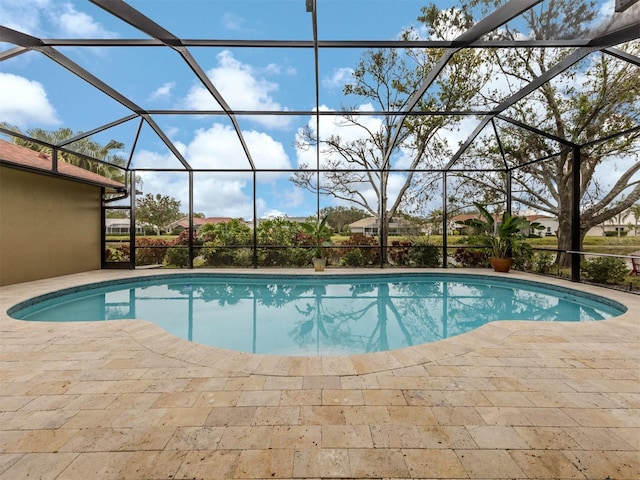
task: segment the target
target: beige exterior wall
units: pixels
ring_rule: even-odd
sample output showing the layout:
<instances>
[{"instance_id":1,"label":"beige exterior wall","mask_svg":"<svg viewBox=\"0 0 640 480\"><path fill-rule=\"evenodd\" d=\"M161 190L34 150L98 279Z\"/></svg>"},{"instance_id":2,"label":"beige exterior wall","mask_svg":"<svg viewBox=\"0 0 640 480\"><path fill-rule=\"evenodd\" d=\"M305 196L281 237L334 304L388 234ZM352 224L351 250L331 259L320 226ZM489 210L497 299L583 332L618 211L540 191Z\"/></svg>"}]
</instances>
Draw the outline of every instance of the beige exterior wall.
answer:
<instances>
[{"instance_id":1,"label":"beige exterior wall","mask_svg":"<svg viewBox=\"0 0 640 480\"><path fill-rule=\"evenodd\" d=\"M68 274L99 269L101 256L100 241L101 230L100 219L101 200L99 187L0 166L0 286Z\"/></svg>"}]
</instances>

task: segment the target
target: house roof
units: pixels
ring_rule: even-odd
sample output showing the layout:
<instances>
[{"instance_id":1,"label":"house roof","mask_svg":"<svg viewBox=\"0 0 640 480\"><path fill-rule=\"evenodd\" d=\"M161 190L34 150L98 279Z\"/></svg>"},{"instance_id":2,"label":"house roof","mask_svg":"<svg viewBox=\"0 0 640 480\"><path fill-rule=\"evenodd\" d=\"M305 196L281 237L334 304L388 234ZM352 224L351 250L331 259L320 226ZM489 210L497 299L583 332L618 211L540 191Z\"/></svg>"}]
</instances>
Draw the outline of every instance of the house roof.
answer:
<instances>
[{"instance_id":1,"label":"house roof","mask_svg":"<svg viewBox=\"0 0 640 480\"><path fill-rule=\"evenodd\" d=\"M58 161L58 172L54 172L51 156L42 152L38 152L30 149L4 140L0 140L0 165L11 166L31 171L35 173L42 173L90 184L119 190L124 188L124 184L114 180L76 166L67 163L63 161Z\"/></svg>"},{"instance_id":2,"label":"house roof","mask_svg":"<svg viewBox=\"0 0 640 480\"><path fill-rule=\"evenodd\" d=\"M194 217L193 222L194 226L200 226L205 224L209 224L226 223L234 219L231 217L210 217L204 218ZM189 228L189 219L187 215L179 220L171 223L166 227L171 228L177 228L175 227Z\"/></svg>"},{"instance_id":3,"label":"house roof","mask_svg":"<svg viewBox=\"0 0 640 480\"><path fill-rule=\"evenodd\" d=\"M349 227L351 228L378 227L378 219L375 217L366 217L350 224ZM403 218L393 217L390 220L390 225L400 226L409 224L411 223Z\"/></svg>"},{"instance_id":4,"label":"house roof","mask_svg":"<svg viewBox=\"0 0 640 480\"><path fill-rule=\"evenodd\" d=\"M130 224L130 219L128 218L106 218L105 221L105 226L110 227L119 225L128 227Z\"/></svg>"},{"instance_id":5,"label":"house roof","mask_svg":"<svg viewBox=\"0 0 640 480\"><path fill-rule=\"evenodd\" d=\"M472 213L468 214L462 214L456 215L450 218L450 221L457 223L458 222L463 222L470 219L479 219L481 218L479 214ZM526 219L532 222L541 220L542 219L551 219L555 218L550 216L539 214L532 215L523 215ZM497 221L501 220L501 215L493 214L493 219Z\"/></svg>"},{"instance_id":6,"label":"house roof","mask_svg":"<svg viewBox=\"0 0 640 480\"><path fill-rule=\"evenodd\" d=\"M354 222L350 224L350 228L362 228L371 226L376 224L376 218L374 217L368 217L361 219Z\"/></svg>"}]
</instances>

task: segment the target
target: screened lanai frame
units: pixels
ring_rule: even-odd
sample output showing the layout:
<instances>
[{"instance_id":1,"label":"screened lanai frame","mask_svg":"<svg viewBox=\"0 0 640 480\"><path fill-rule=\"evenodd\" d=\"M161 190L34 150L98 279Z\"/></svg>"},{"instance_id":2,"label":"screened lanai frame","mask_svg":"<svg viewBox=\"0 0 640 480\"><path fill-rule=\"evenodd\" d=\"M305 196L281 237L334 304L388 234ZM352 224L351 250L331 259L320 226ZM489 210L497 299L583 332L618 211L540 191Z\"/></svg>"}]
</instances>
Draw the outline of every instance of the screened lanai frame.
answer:
<instances>
[{"instance_id":1,"label":"screened lanai frame","mask_svg":"<svg viewBox=\"0 0 640 480\"><path fill-rule=\"evenodd\" d=\"M579 281L580 245L580 161L582 149L594 143L577 144L511 118L505 112L535 90L593 53L600 52L640 67L640 58L615 47L640 38L640 20L636 1L616 1L617 22L611 22L608 28L594 28L589 38L555 39L487 40L483 37L540 4L542 0L509 0L456 38L448 40L322 40L318 34L318 10L322 8L322 0L301 0L291 3L307 12L312 33L312 40L193 39L181 38L124 1L90 0L94 4L150 38L132 39L49 39L39 38L1 26L0 41L15 46L0 53L0 62L30 51L37 51L130 111L129 115L95 127L75 137L51 146L54 172L58 151L66 151L73 142L105 131L119 125L137 120L137 131L126 168L126 193L116 198L128 197L131 202L130 231L135 231L135 174L154 168L130 168L140 131L144 127L151 128L181 164L180 168L161 170L165 172L187 172L189 187L189 230L193 231L194 221L193 195L194 172L247 172L253 175L254 268L256 265L257 243L256 176L272 170L257 167L238 120L247 116L302 116L314 119L321 139L320 118L324 116L343 116L350 113L360 115L389 116L400 119L392 134L394 140L398 138L406 117L436 115L481 117L479 123L444 166L410 171L442 174L442 202L443 258L447 258L447 196L448 176L462 171L469 172L475 169L460 165L460 159L485 127L493 128L499 145L500 137L494 122L503 121L537 134L563 147L551 157L535 159L534 163L544 161L567 150L571 151L573 165L572 194L572 280ZM440 48L443 54L436 66L428 73L419 89L411 96L403 109L394 111L320 111L320 52L344 49L379 49ZM192 53L195 48L240 48L299 49L311 52L314 69L314 108L307 110L238 110L228 103ZM435 82L439 74L456 53L465 49L564 48L572 50L561 61L491 109L452 111L415 111L419 100ZM218 110L158 110L146 109L60 52L59 47L94 48L102 47L123 48L161 48L173 51L220 106ZM157 121L165 115L215 116L226 119L232 127L246 157L247 167L243 169L210 169L194 168L182 154ZM477 168L477 172L497 171L505 176L506 210L511 211L511 173L525 165L509 166L502 151L505 167L500 169ZM382 166L376 173L403 171L389 167L392 148L383 153ZM640 130L640 125L602 138L595 142L602 142ZM309 169L318 177L326 171L321 167L320 148L316 148L316 166ZM193 238L189 238L189 266L193 267L194 249ZM135 243L132 235L130 268L135 268ZM317 211L320 211L320 190L316 194ZM16 135L13 131L2 128L3 134ZM298 169L276 171L295 173ZM387 248L381 240L380 250ZM106 200L105 208L111 204Z\"/></svg>"}]
</instances>

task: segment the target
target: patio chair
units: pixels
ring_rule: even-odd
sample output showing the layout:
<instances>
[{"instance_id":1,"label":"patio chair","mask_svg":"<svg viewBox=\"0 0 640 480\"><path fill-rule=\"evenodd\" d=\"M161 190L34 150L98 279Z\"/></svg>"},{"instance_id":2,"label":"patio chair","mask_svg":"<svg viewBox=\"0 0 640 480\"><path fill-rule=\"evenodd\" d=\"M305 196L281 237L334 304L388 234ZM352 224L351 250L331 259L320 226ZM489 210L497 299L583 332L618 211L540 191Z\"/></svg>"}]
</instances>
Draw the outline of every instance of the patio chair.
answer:
<instances>
[{"instance_id":1,"label":"patio chair","mask_svg":"<svg viewBox=\"0 0 640 480\"><path fill-rule=\"evenodd\" d=\"M640 251L636 252L630 253L631 257L632 268L629 274L630 275L639 275L640 273Z\"/></svg>"}]
</instances>

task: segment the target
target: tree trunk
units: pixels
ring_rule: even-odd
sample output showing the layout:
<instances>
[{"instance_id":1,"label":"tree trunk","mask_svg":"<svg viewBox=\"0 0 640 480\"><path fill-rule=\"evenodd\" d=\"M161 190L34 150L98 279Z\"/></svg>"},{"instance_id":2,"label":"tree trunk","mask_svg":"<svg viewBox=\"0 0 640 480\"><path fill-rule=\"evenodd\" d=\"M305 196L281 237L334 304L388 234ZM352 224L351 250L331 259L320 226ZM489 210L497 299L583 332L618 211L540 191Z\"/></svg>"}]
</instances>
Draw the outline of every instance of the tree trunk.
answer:
<instances>
[{"instance_id":1,"label":"tree trunk","mask_svg":"<svg viewBox=\"0 0 640 480\"><path fill-rule=\"evenodd\" d=\"M571 264L571 255L563 251L571 250L571 227L570 223L564 222L560 222L558 228L557 237L558 235L558 247L559 251L556 257L555 263L560 268L569 268Z\"/></svg>"},{"instance_id":2,"label":"tree trunk","mask_svg":"<svg viewBox=\"0 0 640 480\"><path fill-rule=\"evenodd\" d=\"M572 250L572 203L573 205L572 193L573 183L571 175L561 172L557 172L563 177L561 183L564 184L565 188L558 188L558 226L557 233L558 249L561 251L557 254L555 263L560 268L569 268L571 265L571 255L563 252L567 250ZM568 161L566 159L561 162L561 166L566 165ZM580 245L583 245L581 240Z\"/></svg>"},{"instance_id":3,"label":"tree trunk","mask_svg":"<svg viewBox=\"0 0 640 480\"><path fill-rule=\"evenodd\" d=\"M380 183L380 196L378 216L378 230L379 242L381 246L381 264L383 265L387 263L388 255L387 249L388 239L388 230L389 220L387 217L387 200L386 187L388 179L388 174L381 172Z\"/></svg>"},{"instance_id":4,"label":"tree trunk","mask_svg":"<svg viewBox=\"0 0 640 480\"><path fill-rule=\"evenodd\" d=\"M386 264L388 257L387 247L388 243L388 230L389 220L385 211L383 209L379 214L378 234L379 238L380 245L382 246L381 251L381 260L382 264Z\"/></svg>"},{"instance_id":5,"label":"tree trunk","mask_svg":"<svg viewBox=\"0 0 640 480\"><path fill-rule=\"evenodd\" d=\"M558 249L561 250L557 255L555 263L560 268L567 268L571 267L571 254L565 253L566 250L572 250L571 233L571 221L563 221L559 219L559 223L557 235L558 237ZM583 241L587 231L584 227L580 229L579 247L578 250L582 251Z\"/></svg>"}]
</instances>

